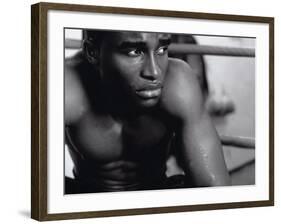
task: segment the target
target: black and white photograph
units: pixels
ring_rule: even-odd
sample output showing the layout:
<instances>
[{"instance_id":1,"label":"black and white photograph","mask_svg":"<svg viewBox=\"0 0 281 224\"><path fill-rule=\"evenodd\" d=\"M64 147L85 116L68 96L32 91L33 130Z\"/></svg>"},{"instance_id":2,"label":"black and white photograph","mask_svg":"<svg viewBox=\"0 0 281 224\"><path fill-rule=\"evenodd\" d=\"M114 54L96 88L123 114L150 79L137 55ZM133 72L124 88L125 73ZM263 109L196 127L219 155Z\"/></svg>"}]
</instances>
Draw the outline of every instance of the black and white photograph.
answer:
<instances>
[{"instance_id":1,"label":"black and white photograph","mask_svg":"<svg viewBox=\"0 0 281 224\"><path fill-rule=\"evenodd\" d=\"M235 36L207 35L188 33L181 34L135 31L64 28L64 139L65 143L64 162L64 194L71 194L149 190L162 190L186 188L227 187L241 185L255 185L255 55L256 38L248 36Z\"/></svg>"},{"instance_id":2,"label":"black and white photograph","mask_svg":"<svg viewBox=\"0 0 281 224\"><path fill-rule=\"evenodd\" d=\"M31 154L32 186L32 217L37 220L51 220L147 214L269 206L274 205L274 161L273 78L274 20L270 17L256 17L236 15L104 7L83 5L40 3L32 6L32 27L33 31L32 54L32 150Z\"/></svg>"}]
</instances>

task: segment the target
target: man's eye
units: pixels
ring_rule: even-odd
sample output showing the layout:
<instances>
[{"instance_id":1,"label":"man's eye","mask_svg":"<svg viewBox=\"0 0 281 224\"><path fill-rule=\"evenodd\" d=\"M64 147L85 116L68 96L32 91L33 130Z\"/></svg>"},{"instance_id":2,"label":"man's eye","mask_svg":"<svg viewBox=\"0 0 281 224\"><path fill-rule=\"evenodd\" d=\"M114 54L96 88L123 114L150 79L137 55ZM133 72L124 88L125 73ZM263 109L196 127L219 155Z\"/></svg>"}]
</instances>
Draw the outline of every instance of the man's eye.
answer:
<instances>
[{"instance_id":1,"label":"man's eye","mask_svg":"<svg viewBox=\"0 0 281 224\"><path fill-rule=\"evenodd\" d=\"M156 52L157 55L164 55L167 51L168 47L166 46L162 47L160 47Z\"/></svg>"},{"instance_id":2,"label":"man's eye","mask_svg":"<svg viewBox=\"0 0 281 224\"><path fill-rule=\"evenodd\" d=\"M144 53L142 51L138 49L133 49L135 50L130 50L127 52L128 56L135 57L142 55Z\"/></svg>"}]
</instances>

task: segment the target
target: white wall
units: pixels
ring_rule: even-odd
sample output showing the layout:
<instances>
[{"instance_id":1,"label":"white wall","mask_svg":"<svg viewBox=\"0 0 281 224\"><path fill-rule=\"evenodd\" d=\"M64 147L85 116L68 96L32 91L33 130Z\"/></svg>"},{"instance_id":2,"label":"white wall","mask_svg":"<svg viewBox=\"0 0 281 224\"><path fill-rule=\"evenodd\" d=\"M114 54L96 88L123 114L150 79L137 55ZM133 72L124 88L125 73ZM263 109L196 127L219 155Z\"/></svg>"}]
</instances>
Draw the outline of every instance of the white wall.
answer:
<instances>
[{"instance_id":1,"label":"white wall","mask_svg":"<svg viewBox=\"0 0 281 224\"><path fill-rule=\"evenodd\" d=\"M1 104L0 129L2 158L0 164L1 168L0 199L1 212L0 223L36 223L29 218L30 212L30 5L36 1L3 1L1 8L1 33L0 38L3 51L1 53L0 100ZM278 219L281 217L280 174L281 167L279 163L281 156L279 149L281 143L278 139L280 132L280 120L277 115L281 112L279 97L281 93L277 88L280 83L280 64L276 63L275 77L276 91L276 117L275 121L276 127L276 142L275 146L276 152L276 206L265 208L235 209L186 213L122 217L80 220L72 220L52 223L146 223L230 223L279 223ZM276 16L275 25L276 37L275 49L276 62L280 60L280 21L278 1L270 0L265 1L237 0L222 1L218 0L174 0L170 1L152 0L148 1L142 0L137 1L125 0L112 0L72 1L68 0L69 3L91 4L130 7L153 8L163 9L238 14L245 15Z\"/></svg>"}]
</instances>

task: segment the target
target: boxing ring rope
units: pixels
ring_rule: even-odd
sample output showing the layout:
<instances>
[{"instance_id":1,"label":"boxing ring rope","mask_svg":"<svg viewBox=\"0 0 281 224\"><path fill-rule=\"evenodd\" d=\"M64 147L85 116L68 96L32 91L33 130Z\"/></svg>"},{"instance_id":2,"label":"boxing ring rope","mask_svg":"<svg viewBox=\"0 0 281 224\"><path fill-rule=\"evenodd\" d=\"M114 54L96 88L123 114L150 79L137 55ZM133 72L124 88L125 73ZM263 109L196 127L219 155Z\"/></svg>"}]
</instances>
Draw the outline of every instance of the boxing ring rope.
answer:
<instances>
[{"instance_id":1,"label":"boxing ring rope","mask_svg":"<svg viewBox=\"0 0 281 224\"><path fill-rule=\"evenodd\" d=\"M171 44L169 47L169 51L170 53L183 54L197 54L227 56L248 57L255 57L255 49L251 48L240 48L236 47L216 46L206 45L186 44Z\"/></svg>"},{"instance_id":2,"label":"boxing ring rope","mask_svg":"<svg viewBox=\"0 0 281 224\"><path fill-rule=\"evenodd\" d=\"M187 44L176 44L172 43L169 47L169 51L170 53L179 54L194 54L215 55L226 56L247 57L255 57L255 49L253 48L240 48L236 47L216 46L207 45ZM65 42L65 48L72 49L78 49L82 47L82 43L80 40L70 39L66 39Z\"/></svg>"},{"instance_id":3,"label":"boxing ring rope","mask_svg":"<svg viewBox=\"0 0 281 224\"><path fill-rule=\"evenodd\" d=\"M209 55L224 56L247 57L255 57L255 48L240 48L236 47L216 46L206 45L188 44L172 43L169 47L169 52L175 54L194 54ZM255 150L255 139L253 138L239 136L235 136L219 135L222 146L230 146L235 147L240 149L251 150ZM74 39L65 39L65 48L70 49L82 49L82 41ZM228 170L230 174L231 173L235 172L242 168L255 162L255 158L253 158Z\"/></svg>"},{"instance_id":4,"label":"boxing ring rope","mask_svg":"<svg viewBox=\"0 0 281 224\"><path fill-rule=\"evenodd\" d=\"M65 41L64 45L65 43L65 48L70 49L78 49L82 48L82 41L76 39L72 39L69 38L65 39Z\"/></svg>"},{"instance_id":5,"label":"boxing ring rope","mask_svg":"<svg viewBox=\"0 0 281 224\"><path fill-rule=\"evenodd\" d=\"M253 164L255 162L255 158L254 157L250 159L231 168L229 169L228 170L229 174L232 174L240 170L249 165Z\"/></svg>"},{"instance_id":6,"label":"boxing ring rope","mask_svg":"<svg viewBox=\"0 0 281 224\"><path fill-rule=\"evenodd\" d=\"M253 138L238 136L234 136L220 135L221 144L225 146L232 146L241 148L246 149L254 149L255 147L255 139Z\"/></svg>"},{"instance_id":7,"label":"boxing ring rope","mask_svg":"<svg viewBox=\"0 0 281 224\"><path fill-rule=\"evenodd\" d=\"M229 146L236 147L232 149L234 149L251 150L255 150L255 139L253 138L237 136L233 136L221 135L219 137L222 145L225 146ZM241 163L227 170L231 174L236 172L245 167L254 163L255 161L255 157L252 158Z\"/></svg>"}]
</instances>

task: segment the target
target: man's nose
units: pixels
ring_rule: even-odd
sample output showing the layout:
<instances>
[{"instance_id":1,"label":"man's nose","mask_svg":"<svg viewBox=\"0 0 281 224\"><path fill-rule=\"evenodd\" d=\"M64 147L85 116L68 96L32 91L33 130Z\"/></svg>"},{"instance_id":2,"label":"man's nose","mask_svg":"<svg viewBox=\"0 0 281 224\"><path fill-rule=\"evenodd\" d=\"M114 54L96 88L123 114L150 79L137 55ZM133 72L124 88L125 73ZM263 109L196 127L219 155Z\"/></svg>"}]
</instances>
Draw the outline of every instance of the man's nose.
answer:
<instances>
[{"instance_id":1,"label":"man's nose","mask_svg":"<svg viewBox=\"0 0 281 224\"><path fill-rule=\"evenodd\" d=\"M143 77L152 81L156 80L161 73L161 71L156 58L155 57L154 53L150 53L148 56L146 61L145 62L144 67L142 73L142 75Z\"/></svg>"}]
</instances>

